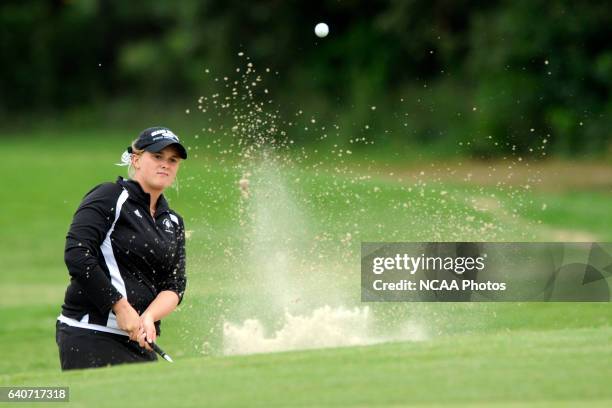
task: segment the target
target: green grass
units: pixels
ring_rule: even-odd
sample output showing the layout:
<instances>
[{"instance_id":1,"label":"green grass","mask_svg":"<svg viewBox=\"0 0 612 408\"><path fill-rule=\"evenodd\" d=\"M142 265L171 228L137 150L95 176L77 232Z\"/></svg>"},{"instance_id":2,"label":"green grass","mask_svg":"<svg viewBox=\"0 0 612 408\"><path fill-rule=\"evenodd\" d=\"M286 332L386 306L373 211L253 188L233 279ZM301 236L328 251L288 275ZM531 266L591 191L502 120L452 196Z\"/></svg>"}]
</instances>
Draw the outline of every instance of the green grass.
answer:
<instances>
[{"instance_id":1,"label":"green grass","mask_svg":"<svg viewBox=\"0 0 612 408\"><path fill-rule=\"evenodd\" d=\"M612 402L612 396L609 388L612 329L592 329L541 331L518 331L511 336L504 332L477 336L469 335L441 338L430 342L389 344L374 346L238 357L182 359L172 366L162 364L109 368L86 372L67 373L58 378L56 373L35 373L12 376L11 384L50 384L71 386L71 406L87 406L89 401L96 401L97 406L121 406L131 401L141 406L177 405L182 406L394 406L441 404L453 406L479 404L505 406L514 403L529 405L554 405L560 402L578 405L606 405Z\"/></svg>"},{"instance_id":2,"label":"green grass","mask_svg":"<svg viewBox=\"0 0 612 408\"><path fill-rule=\"evenodd\" d=\"M250 234L258 225L247 216L261 201L276 210L277 221L289 225L269 246L290 245L292 254L304 258L321 270L341 297L325 296L304 283L304 308L330 304L359 305L359 241L482 240L557 240L561 234L589 234L604 242L612 240L612 219L609 211L610 193L599 191L509 193L486 187L439 182L421 186L381 177L355 181L358 173L319 171L306 164L283 168L282 177L295 208L284 210L282 200L268 180L256 181L270 169L240 167L232 160L202 152L183 164L179 192L168 191L172 206L182 214L193 234L188 243L188 291L181 309L165 320L161 342L177 361L173 366L164 362L60 374L53 329L68 279L63 260L64 239L73 213L83 194L96 184L124 174L124 169L113 166L130 138L114 131L26 135L2 140L5 153L0 168L7 177L2 190L1 243L0 345L4 356L0 363L0 385L70 385L72 406L178 405L183 406L295 406L516 405L607 405L611 404L612 316L609 303L382 304L369 305L384 327L392 327L408 317L426 325L430 340L360 347L292 352L238 357L222 356L220 326L224 319L235 321L254 316L275 323L282 311L265 309L266 292L257 290L260 276L247 249L257 241ZM242 204L236 183L244 170L254 171L252 190L271 193ZM497 205L489 211L475 210L470 200L487 198L494 192ZM201 345L206 340L213 346L211 355L203 355ZM351 242L340 242L347 232L352 234ZM297 279L293 271L287 271L287 279ZM316 234L326 239L312 241Z\"/></svg>"}]
</instances>

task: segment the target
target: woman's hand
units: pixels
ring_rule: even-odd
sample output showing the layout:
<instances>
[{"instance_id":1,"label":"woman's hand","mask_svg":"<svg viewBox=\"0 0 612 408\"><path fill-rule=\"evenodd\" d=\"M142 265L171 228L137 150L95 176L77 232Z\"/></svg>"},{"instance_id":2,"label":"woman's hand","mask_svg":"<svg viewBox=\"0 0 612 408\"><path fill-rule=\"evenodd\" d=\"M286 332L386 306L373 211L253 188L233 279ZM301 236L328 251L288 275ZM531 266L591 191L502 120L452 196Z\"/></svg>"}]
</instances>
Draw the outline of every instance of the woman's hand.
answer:
<instances>
[{"instance_id":1,"label":"woman's hand","mask_svg":"<svg viewBox=\"0 0 612 408\"><path fill-rule=\"evenodd\" d=\"M116 316L118 327L122 330L126 331L129 335L130 340L137 341L141 338L144 333L144 329L141 323L140 317L134 308L130 305L125 297L114 304L112 308Z\"/></svg>"},{"instance_id":2,"label":"woman's hand","mask_svg":"<svg viewBox=\"0 0 612 408\"><path fill-rule=\"evenodd\" d=\"M142 331L138 333L136 341L144 348L147 350L152 351L150 344L151 343L156 341L156 336L155 321L160 320L174 310L178 304L179 298L175 292L165 290L167 291L161 291L145 311L139 318L139 323Z\"/></svg>"},{"instance_id":3,"label":"woman's hand","mask_svg":"<svg viewBox=\"0 0 612 408\"><path fill-rule=\"evenodd\" d=\"M140 316L140 322L143 332L140 336L138 341L141 346L150 351L153 351L149 344L156 340L156 331L154 323L154 319L152 315L146 311Z\"/></svg>"}]
</instances>

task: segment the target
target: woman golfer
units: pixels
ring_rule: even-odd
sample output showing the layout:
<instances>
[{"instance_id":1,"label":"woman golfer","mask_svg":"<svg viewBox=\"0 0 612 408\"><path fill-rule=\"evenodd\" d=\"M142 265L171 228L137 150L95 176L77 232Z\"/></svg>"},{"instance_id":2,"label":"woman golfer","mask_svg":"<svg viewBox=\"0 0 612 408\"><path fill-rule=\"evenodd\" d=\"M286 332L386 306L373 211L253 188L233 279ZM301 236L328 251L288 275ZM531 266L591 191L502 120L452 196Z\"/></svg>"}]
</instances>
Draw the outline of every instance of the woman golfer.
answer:
<instances>
[{"instance_id":1,"label":"woman golfer","mask_svg":"<svg viewBox=\"0 0 612 408\"><path fill-rule=\"evenodd\" d=\"M181 160L187 158L186 151L175 134L167 128L156 127L144 130L122 156L122 163L129 166L129 179L118 178L116 182L102 183L87 193L75 214L66 239L65 260L70 276L70 281L56 326L56 336L62 370L88 368L125 363L151 361L157 358L150 345L160 333L160 320L173 311L182 299L186 284L185 269L185 230L182 218L170 208L163 194L164 190L174 182Z\"/></svg>"}]
</instances>

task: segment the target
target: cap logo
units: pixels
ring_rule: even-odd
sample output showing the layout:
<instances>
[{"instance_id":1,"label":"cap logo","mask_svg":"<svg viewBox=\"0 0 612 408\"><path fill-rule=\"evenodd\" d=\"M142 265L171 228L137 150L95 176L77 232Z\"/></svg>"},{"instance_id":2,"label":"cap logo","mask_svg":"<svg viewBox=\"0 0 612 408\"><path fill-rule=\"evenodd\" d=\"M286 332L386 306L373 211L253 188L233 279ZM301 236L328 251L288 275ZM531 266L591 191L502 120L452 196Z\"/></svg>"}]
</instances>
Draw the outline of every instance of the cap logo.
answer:
<instances>
[{"instance_id":1,"label":"cap logo","mask_svg":"<svg viewBox=\"0 0 612 408\"><path fill-rule=\"evenodd\" d=\"M171 131L168 129L161 129L151 133L151 136L153 141L157 141L161 139L168 139L172 140L176 142L179 142L179 138Z\"/></svg>"}]
</instances>

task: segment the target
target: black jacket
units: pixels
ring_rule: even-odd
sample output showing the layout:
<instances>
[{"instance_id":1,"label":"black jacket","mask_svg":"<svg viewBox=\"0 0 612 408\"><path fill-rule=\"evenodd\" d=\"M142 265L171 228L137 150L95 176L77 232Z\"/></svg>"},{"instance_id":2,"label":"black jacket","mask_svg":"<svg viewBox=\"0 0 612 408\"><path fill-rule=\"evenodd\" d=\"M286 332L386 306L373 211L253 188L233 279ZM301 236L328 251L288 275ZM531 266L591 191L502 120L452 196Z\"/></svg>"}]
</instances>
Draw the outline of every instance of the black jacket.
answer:
<instances>
[{"instance_id":1,"label":"black jacket","mask_svg":"<svg viewBox=\"0 0 612 408\"><path fill-rule=\"evenodd\" d=\"M66 292L61 314L58 319L70 325L120 334L127 334L118 328L111 306L124 296L139 314L143 313L161 290L175 291L181 302L186 285L185 266L185 232L183 220L177 213L170 209L163 195L159 197L154 220L149 211L150 196L142 190L138 182L119 177L115 183L103 183L87 193L76 212L66 239L65 260L71 279ZM159 323L155 324L159 334Z\"/></svg>"}]
</instances>

